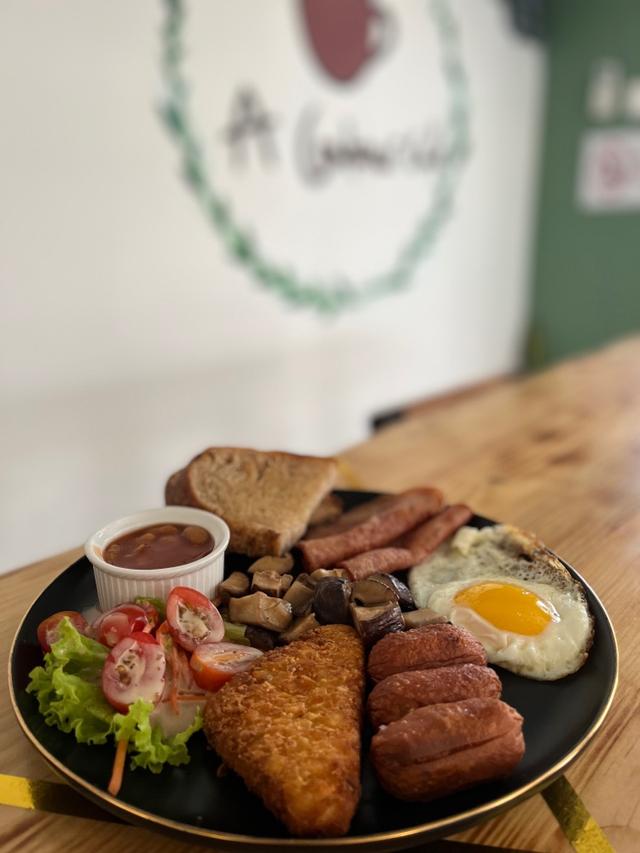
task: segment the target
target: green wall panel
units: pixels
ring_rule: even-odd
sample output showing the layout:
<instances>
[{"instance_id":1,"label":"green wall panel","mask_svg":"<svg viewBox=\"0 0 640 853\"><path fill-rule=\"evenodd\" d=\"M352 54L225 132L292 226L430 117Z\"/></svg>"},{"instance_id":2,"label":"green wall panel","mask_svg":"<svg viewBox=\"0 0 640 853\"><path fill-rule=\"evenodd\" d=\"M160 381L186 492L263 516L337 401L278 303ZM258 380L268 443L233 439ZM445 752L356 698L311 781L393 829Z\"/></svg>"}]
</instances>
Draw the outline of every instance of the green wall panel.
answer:
<instances>
[{"instance_id":1,"label":"green wall panel","mask_svg":"<svg viewBox=\"0 0 640 853\"><path fill-rule=\"evenodd\" d=\"M586 114L586 92L594 64L605 57L621 60L626 76L640 75L640 0L550 0L549 5L549 69L545 134L542 165L529 360L534 365L547 363L574 352L579 352L640 328L640 211L626 212L591 213L580 210L576 198L576 173L582 135L591 128L600 127L639 126L621 117L607 125L598 124Z\"/></svg>"}]
</instances>

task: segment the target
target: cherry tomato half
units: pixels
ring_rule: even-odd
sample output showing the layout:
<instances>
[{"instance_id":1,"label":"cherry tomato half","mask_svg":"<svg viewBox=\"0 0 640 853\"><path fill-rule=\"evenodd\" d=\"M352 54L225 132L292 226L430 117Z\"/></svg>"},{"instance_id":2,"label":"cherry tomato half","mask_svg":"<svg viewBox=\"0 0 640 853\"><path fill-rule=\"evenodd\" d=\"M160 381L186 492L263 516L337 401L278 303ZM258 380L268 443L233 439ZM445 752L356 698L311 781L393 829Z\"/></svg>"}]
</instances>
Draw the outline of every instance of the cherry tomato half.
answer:
<instances>
[{"instance_id":1,"label":"cherry tomato half","mask_svg":"<svg viewBox=\"0 0 640 853\"><path fill-rule=\"evenodd\" d=\"M73 611L60 611L50 616L41 622L37 630L37 638L43 652L50 652L52 644L58 640L59 636L59 624L66 616L76 629L82 634L86 634L89 628L87 621L79 612Z\"/></svg>"},{"instance_id":2,"label":"cherry tomato half","mask_svg":"<svg viewBox=\"0 0 640 853\"><path fill-rule=\"evenodd\" d=\"M161 621L159 611L155 604L148 600L141 600L139 606L144 610L147 620L149 626L149 630L153 631L157 628Z\"/></svg>"},{"instance_id":3,"label":"cherry tomato half","mask_svg":"<svg viewBox=\"0 0 640 853\"><path fill-rule=\"evenodd\" d=\"M249 669L263 653L257 648L231 643L206 643L198 645L191 658L190 664L196 683L203 689L209 691L216 691L237 673Z\"/></svg>"},{"instance_id":4,"label":"cherry tomato half","mask_svg":"<svg viewBox=\"0 0 640 853\"><path fill-rule=\"evenodd\" d=\"M186 587L175 587L170 593L167 602L167 619L172 636L179 645L186 650L192 652L202 643L214 643L224 639L224 623L220 614L211 601L202 593L194 589Z\"/></svg>"},{"instance_id":5,"label":"cherry tomato half","mask_svg":"<svg viewBox=\"0 0 640 853\"><path fill-rule=\"evenodd\" d=\"M93 627L98 641L109 647L114 647L123 639L135 632L141 632L147 627L148 623L147 615L144 609L138 605L126 603L118 606L102 614L96 621Z\"/></svg>"},{"instance_id":6,"label":"cherry tomato half","mask_svg":"<svg viewBox=\"0 0 640 853\"><path fill-rule=\"evenodd\" d=\"M122 713L127 713L129 705L141 698L154 704L160 700L164 688L166 663L164 651L154 638L147 633L137 632L120 640L111 650L104 664L102 675L102 691L110 705Z\"/></svg>"},{"instance_id":7,"label":"cherry tomato half","mask_svg":"<svg viewBox=\"0 0 640 853\"><path fill-rule=\"evenodd\" d=\"M176 704L181 693L194 694L199 690L189 663L189 657L187 652L174 641L168 622L164 620L155 632L156 639L164 649L167 663L163 699L168 698L177 708Z\"/></svg>"}]
</instances>

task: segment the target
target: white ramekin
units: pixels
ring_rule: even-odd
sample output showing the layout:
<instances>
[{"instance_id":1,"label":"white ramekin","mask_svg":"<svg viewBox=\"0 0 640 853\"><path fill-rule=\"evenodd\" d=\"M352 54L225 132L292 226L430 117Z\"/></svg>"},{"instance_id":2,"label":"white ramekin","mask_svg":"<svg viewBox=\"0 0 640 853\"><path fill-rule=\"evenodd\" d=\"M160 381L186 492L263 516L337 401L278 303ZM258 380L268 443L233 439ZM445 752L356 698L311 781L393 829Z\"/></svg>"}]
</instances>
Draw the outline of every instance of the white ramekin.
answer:
<instances>
[{"instance_id":1,"label":"white ramekin","mask_svg":"<svg viewBox=\"0 0 640 853\"><path fill-rule=\"evenodd\" d=\"M224 554L229 542L230 533L227 525L220 517L206 511L187 507L169 506L153 510L146 510L120 519L105 526L87 540L85 544L85 554L93 566L100 609L104 611L140 596L146 596L166 599L171 589L176 586L186 586L194 588L212 598L218 584L223 580ZM143 570L118 567L106 562L103 558L104 549L113 540L126 533L149 526L164 523L172 523L201 526L210 532L215 542L212 552L197 560L184 565L161 569Z\"/></svg>"}]
</instances>

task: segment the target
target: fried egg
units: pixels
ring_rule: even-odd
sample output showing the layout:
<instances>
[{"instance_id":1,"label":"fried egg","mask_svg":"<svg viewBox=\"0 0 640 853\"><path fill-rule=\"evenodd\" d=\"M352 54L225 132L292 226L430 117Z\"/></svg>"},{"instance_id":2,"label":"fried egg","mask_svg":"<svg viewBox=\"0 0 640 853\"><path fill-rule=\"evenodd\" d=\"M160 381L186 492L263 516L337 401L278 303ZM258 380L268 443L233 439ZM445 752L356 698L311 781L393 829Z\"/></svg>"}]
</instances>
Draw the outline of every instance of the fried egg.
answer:
<instances>
[{"instance_id":1,"label":"fried egg","mask_svg":"<svg viewBox=\"0 0 640 853\"><path fill-rule=\"evenodd\" d=\"M577 670L586 659L593 632L593 619L589 611L584 590L553 554L531 535L504 524L481 529L463 527L427 561L411 569L409 581L417 606L431 608L455 624L470 631L484 646L489 661L525 677L542 680L557 680Z\"/></svg>"}]
</instances>

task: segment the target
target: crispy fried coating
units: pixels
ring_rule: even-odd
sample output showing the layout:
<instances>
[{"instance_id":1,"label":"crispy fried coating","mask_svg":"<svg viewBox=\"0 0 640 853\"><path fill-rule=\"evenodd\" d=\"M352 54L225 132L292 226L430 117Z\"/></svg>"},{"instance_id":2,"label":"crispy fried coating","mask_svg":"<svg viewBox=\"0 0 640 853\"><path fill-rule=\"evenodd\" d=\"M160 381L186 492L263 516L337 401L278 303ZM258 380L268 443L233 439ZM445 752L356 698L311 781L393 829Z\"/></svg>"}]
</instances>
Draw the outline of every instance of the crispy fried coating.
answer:
<instances>
[{"instance_id":1,"label":"crispy fried coating","mask_svg":"<svg viewBox=\"0 0 640 853\"><path fill-rule=\"evenodd\" d=\"M364 687L364 655L361 641L354 629L344 625L327 625L315 630L302 639L267 653L248 671L237 675L208 700L204 715L204 730L209 741L225 763L242 777L245 783L286 826L296 836L340 836L348 830L360 797L360 735Z\"/></svg>"}]
</instances>

